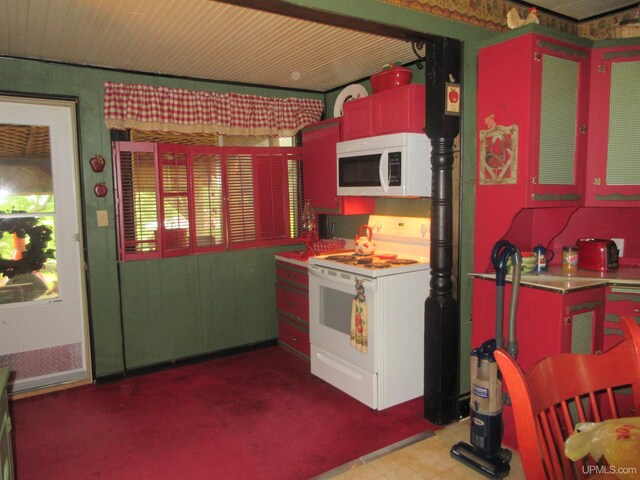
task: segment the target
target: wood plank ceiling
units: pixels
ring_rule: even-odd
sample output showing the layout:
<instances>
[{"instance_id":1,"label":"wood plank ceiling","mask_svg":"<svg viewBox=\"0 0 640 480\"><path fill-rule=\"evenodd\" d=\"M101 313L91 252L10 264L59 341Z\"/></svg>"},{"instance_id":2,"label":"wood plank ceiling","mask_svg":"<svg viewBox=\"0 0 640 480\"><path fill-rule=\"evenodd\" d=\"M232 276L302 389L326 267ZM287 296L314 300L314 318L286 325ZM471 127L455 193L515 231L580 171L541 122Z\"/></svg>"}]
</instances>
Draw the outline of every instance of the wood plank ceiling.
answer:
<instances>
[{"instance_id":1,"label":"wood plank ceiling","mask_svg":"<svg viewBox=\"0 0 640 480\"><path fill-rule=\"evenodd\" d=\"M209 0L51 0L0 0L0 55L152 73L316 91L326 91L369 76L379 71L384 64L396 61L407 63L416 59L409 42L402 40L322 24Z\"/></svg>"},{"instance_id":2,"label":"wood plank ceiling","mask_svg":"<svg viewBox=\"0 0 640 480\"><path fill-rule=\"evenodd\" d=\"M270 10L295 9L295 5L274 0L0 0L0 55L151 73L324 92L361 80L379 71L384 64L396 61L407 63L416 59L409 43L401 39L318 23L324 14L319 10L308 9L305 20L240 6L247 5ZM533 4L578 20L633 5L638 0L531 0L521 5ZM378 25L358 19L343 19L343 26ZM499 0L507 3L506 8L516 3Z\"/></svg>"}]
</instances>

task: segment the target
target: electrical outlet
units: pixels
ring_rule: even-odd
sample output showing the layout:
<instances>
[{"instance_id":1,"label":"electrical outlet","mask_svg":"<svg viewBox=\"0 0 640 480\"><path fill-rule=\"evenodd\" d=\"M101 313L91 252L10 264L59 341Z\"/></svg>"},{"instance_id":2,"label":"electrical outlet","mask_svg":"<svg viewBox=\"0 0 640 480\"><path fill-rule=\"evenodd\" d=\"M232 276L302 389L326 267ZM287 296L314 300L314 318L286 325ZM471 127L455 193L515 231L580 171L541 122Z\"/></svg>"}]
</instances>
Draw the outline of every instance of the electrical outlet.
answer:
<instances>
[{"instance_id":1,"label":"electrical outlet","mask_svg":"<svg viewBox=\"0 0 640 480\"><path fill-rule=\"evenodd\" d=\"M107 227L108 225L108 212L105 210L98 210L97 212L96 210L97 218L97 226L100 227Z\"/></svg>"},{"instance_id":2,"label":"electrical outlet","mask_svg":"<svg viewBox=\"0 0 640 480\"><path fill-rule=\"evenodd\" d=\"M612 241L614 241L619 251L619 257L623 257L624 255L624 239L617 238L613 238Z\"/></svg>"}]
</instances>

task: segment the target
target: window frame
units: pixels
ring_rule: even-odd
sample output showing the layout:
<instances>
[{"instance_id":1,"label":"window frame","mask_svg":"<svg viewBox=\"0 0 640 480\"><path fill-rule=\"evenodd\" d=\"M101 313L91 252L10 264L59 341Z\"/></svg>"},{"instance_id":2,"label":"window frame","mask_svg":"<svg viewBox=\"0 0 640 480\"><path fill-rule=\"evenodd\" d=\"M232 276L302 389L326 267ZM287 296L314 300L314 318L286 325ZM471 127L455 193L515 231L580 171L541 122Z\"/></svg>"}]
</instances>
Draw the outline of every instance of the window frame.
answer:
<instances>
[{"instance_id":1,"label":"window frame","mask_svg":"<svg viewBox=\"0 0 640 480\"><path fill-rule=\"evenodd\" d=\"M169 144L164 143L113 141L113 153L118 259L122 261L154 259L197 254L294 244L300 243L299 230L292 232L293 217L299 218L303 204L302 147L231 147ZM150 154L154 155L154 166L155 218L157 231L153 250L140 252L137 247L141 242L136 235L136 218L126 223L125 210L127 188L136 180L132 177L127 179L123 167L124 161L133 161L136 153ZM221 226L221 243L198 247L198 214L196 208L196 172L194 168L194 160L197 155L209 155L220 160L219 168L221 187L217 205L222 205ZM181 195L182 190L169 192L166 183L165 154L185 156L186 183L176 179L182 189L186 184L188 234L187 243L180 248L172 248L166 234L170 229L167 225L166 199ZM232 204L237 207L231 187L230 170L236 158L250 165L250 176L247 170L239 172L240 195L235 197L242 203L238 208L247 210L254 223L245 233L246 224L234 223L232 216ZM131 194L128 200L131 204L129 216L134 216L137 207ZM232 239L232 227L239 227L243 238ZM242 194L249 186L251 193L249 204ZM294 176L290 170L290 162L297 164ZM205 220L211 225L216 219L205 215ZM296 205L291 205L291 195L296 195ZM297 182L297 188L291 189L291 179ZM183 216L178 215L178 224L182 223ZM214 237L212 229L209 233L210 240ZM251 229L255 228L255 236L251 236ZM203 201L211 208L212 202ZM270 223L268 231L264 223ZM135 240L130 239L133 230Z\"/></svg>"}]
</instances>

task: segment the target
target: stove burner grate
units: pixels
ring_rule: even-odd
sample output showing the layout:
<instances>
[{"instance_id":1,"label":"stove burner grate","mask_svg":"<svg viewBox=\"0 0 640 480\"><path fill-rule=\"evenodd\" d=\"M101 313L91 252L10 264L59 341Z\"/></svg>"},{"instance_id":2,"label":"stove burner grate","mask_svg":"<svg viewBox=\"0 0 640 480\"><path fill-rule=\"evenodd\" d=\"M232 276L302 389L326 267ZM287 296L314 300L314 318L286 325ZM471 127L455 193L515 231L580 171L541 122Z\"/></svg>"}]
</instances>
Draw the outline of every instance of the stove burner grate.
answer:
<instances>
[{"instance_id":1,"label":"stove burner grate","mask_svg":"<svg viewBox=\"0 0 640 480\"><path fill-rule=\"evenodd\" d=\"M332 255L325 257L326 260L342 262L349 262L354 260L354 256L352 255Z\"/></svg>"},{"instance_id":2,"label":"stove burner grate","mask_svg":"<svg viewBox=\"0 0 640 480\"><path fill-rule=\"evenodd\" d=\"M418 263L417 260L410 259L397 258L395 259L391 259L386 261L389 263L395 265L406 265L411 264Z\"/></svg>"}]
</instances>

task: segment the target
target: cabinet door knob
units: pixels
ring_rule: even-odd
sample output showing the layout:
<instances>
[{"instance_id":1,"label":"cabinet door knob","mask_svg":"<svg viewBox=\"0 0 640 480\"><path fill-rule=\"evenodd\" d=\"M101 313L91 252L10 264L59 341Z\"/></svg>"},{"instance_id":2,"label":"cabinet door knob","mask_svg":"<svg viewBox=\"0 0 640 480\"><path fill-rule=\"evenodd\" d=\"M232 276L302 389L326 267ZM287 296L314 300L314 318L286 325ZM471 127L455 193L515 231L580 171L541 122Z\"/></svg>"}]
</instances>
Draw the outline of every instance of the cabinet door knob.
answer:
<instances>
[{"instance_id":1,"label":"cabinet door knob","mask_svg":"<svg viewBox=\"0 0 640 480\"><path fill-rule=\"evenodd\" d=\"M578 132L581 134L586 134L587 132L587 126L583 124L581 124L578 129Z\"/></svg>"},{"instance_id":2,"label":"cabinet door knob","mask_svg":"<svg viewBox=\"0 0 640 480\"><path fill-rule=\"evenodd\" d=\"M291 273L290 272L287 276L288 278L293 279L295 278L295 275Z\"/></svg>"},{"instance_id":3,"label":"cabinet door knob","mask_svg":"<svg viewBox=\"0 0 640 480\"><path fill-rule=\"evenodd\" d=\"M601 177L594 177L593 180L593 185L601 185Z\"/></svg>"},{"instance_id":4,"label":"cabinet door knob","mask_svg":"<svg viewBox=\"0 0 640 480\"><path fill-rule=\"evenodd\" d=\"M291 301L290 301L286 304L289 306L294 306L295 304L295 302Z\"/></svg>"},{"instance_id":5,"label":"cabinet door knob","mask_svg":"<svg viewBox=\"0 0 640 480\"><path fill-rule=\"evenodd\" d=\"M640 313L640 308L636 308L632 311L635 313Z\"/></svg>"}]
</instances>

